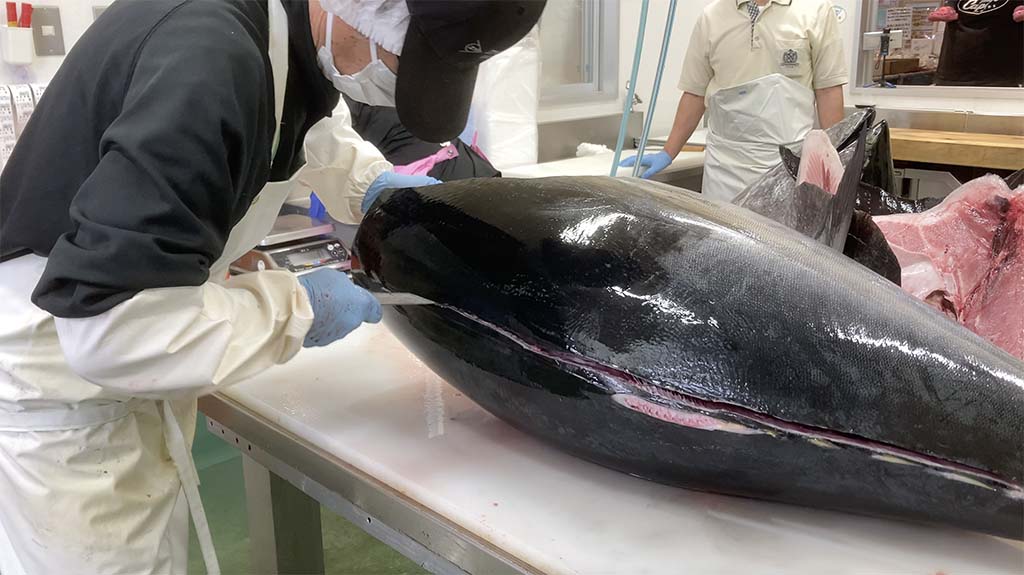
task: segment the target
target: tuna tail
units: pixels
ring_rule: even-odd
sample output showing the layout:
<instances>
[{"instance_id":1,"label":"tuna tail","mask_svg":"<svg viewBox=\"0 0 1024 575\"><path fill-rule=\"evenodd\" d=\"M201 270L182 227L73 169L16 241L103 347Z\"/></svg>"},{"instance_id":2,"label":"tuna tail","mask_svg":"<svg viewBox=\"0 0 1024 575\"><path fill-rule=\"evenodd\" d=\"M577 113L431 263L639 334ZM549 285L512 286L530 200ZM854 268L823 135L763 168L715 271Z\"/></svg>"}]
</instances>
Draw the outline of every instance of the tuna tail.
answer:
<instances>
[{"instance_id":1,"label":"tuna tail","mask_svg":"<svg viewBox=\"0 0 1024 575\"><path fill-rule=\"evenodd\" d=\"M805 138L803 146L803 154L799 166L796 180L798 186L806 182L811 183L832 194L836 194L841 176L844 172L844 168L838 153L831 143L826 133L819 130L812 130Z\"/></svg>"},{"instance_id":2,"label":"tuna tail","mask_svg":"<svg viewBox=\"0 0 1024 575\"><path fill-rule=\"evenodd\" d=\"M785 146L781 145L779 147L779 151L782 163L789 175L795 180L798 174L801 161L801 157Z\"/></svg>"},{"instance_id":3,"label":"tuna tail","mask_svg":"<svg viewBox=\"0 0 1024 575\"><path fill-rule=\"evenodd\" d=\"M832 143L837 150L842 150L855 142L860 133L868 129L873 125L876 114L874 107L868 107L859 109L847 116L837 124L826 130Z\"/></svg>"},{"instance_id":4,"label":"tuna tail","mask_svg":"<svg viewBox=\"0 0 1024 575\"><path fill-rule=\"evenodd\" d=\"M866 131L861 131L856 144L856 149L852 158L844 172L837 191L831 201L829 217L826 223L825 234L822 242L842 253L850 226L860 187L861 170L857 168L863 165L865 153L866 139Z\"/></svg>"},{"instance_id":5,"label":"tuna tail","mask_svg":"<svg viewBox=\"0 0 1024 575\"><path fill-rule=\"evenodd\" d=\"M1009 189L1014 190L1020 186L1024 185L1024 169L1021 169L1005 177L1004 179Z\"/></svg>"},{"instance_id":6,"label":"tuna tail","mask_svg":"<svg viewBox=\"0 0 1024 575\"><path fill-rule=\"evenodd\" d=\"M899 262L884 236L869 214L863 211L855 210L844 248L844 255L857 262L897 285L901 285L901 269Z\"/></svg>"},{"instance_id":7,"label":"tuna tail","mask_svg":"<svg viewBox=\"0 0 1024 575\"><path fill-rule=\"evenodd\" d=\"M891 141L889 127L886 120L881 120L868 131L865 154L865 160L861 177L862 181L877 187L890 194L895 194L897 189L892 154Z\"/></svg>"}]
</instances>

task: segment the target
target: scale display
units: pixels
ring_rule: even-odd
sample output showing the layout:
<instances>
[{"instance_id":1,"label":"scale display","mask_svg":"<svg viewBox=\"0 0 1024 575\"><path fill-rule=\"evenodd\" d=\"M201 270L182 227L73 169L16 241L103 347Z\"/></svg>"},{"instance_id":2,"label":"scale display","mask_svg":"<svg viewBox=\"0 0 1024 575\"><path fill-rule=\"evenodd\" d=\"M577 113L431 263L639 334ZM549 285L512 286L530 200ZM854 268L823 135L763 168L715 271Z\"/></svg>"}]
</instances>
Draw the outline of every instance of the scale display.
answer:
<instances>
[{"instance_id":1,"label":"scale display","mask_svg":"<svg viewBox=\"0 0 1024 575\"><path fill-rule=\"evenodd\" d=\"M327 249L317 249L303 252L290 253L287 257L288 263L292 266L301 267L317 265L333 258L331 254Z\"/></svg>"},{"instance_id":2,"label":"scale display","mask_svg":"<svg viewBox=\"0 0 1024 575\"><path fill-rule=\"evenodd\" d=\"M300 275L311 272L322 267L328 267L340 270L347 270L349 266L349 253L337 238L320 236L309 241L291 242L281 245L266 247L257 247L235 262L232 267L234 273L242 273L272 269L285 269Z\"/></svg>"}]
</instances>

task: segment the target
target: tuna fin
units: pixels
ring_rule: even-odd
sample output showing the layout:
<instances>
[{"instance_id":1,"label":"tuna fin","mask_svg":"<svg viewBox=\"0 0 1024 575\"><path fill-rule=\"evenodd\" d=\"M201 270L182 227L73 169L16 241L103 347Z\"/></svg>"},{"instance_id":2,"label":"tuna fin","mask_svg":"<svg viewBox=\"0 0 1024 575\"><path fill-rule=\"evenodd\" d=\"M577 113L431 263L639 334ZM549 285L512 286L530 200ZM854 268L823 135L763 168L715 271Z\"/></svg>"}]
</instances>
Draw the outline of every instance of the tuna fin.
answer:
<instances>
[{"instance_id":1,"label":"tuna fin","mask_svg":"<svg viewBox=\"0 0 1024 575\"><path fill-rule=\"evenodd\" d=\"M779 150L783 165L791 177L795 180L799 172L799 168L801 163L801 158L786 146L780 145Z\"/></svg>"},{"instance_id":2,"label":"tuna fin","mask_svg":"<svg viewBox=\"0 0 1024 575\"><path fill-rule=\"evenodd\" d=\"M864 160L866 140L866 130L860 132L856 145L856 149L848 166L854 169L846 169L839 183L838 188L832 200L823 243L827 244L837 251L842 252L850 226L860 186L861 171L857 167L862 166Z\"/></svg>"},{"instance_id":3,"label":"tuna fin","mask_svg":"<svg viewBox=\"0 0 1024 575\"><path fill-rule=\"evenodd\" d=\"M832 194L836 193L844 171L843 165L838 153L831 143L827 134L820 130L811 130L804 140L796 181L798 185L806 182L811 183ZM859 179L859 164L851 163Z\"/></svg>"}]
</instances>

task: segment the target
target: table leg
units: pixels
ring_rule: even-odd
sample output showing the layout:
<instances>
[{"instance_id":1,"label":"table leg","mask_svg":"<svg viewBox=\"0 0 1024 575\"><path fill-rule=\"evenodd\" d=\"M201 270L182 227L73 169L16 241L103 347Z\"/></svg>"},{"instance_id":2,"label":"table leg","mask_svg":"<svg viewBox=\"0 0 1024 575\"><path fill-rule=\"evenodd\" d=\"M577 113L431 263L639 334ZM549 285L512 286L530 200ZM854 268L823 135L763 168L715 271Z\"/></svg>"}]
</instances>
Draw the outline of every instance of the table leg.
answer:
<instances>
[{"instance_id":1,"label":"table leg","mask_svg":"<svg viewBox=\"0 0 1024 575\"><path fill-rule=\"evenodd\" d=\"M249 523L249 535L253 570L258 573L301 574L324 574L324 563L322 533L319 503L283 479L271 472L248 456L243 455L243 468Z\"/></svg>"}]
</instances>

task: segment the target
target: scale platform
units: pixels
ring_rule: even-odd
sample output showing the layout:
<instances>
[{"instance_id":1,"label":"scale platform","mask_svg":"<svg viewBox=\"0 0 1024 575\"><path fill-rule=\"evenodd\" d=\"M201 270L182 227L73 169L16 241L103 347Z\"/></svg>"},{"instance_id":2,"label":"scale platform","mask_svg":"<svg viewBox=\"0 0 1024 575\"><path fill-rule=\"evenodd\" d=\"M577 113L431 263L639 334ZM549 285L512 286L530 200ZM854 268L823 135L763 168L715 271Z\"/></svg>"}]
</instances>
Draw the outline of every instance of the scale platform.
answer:
<instances>
[{"instance_id":1,"label":"scale platform","mask_svg":"<svg viewBox=\"0 0 1024 575\"><path fill-rule=\"evenodd\" d=\"M351 265L348 251L336 235L333 224L301 214L285 214L279 216L270 232L258 245L232 264L230 271L234 274L276 269L286 269L298 275L309 273L323 267L327 267L344 271L349 270Z\"/></svg>"}]
</instances>

